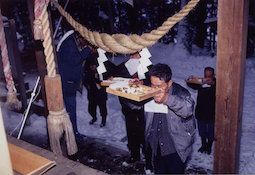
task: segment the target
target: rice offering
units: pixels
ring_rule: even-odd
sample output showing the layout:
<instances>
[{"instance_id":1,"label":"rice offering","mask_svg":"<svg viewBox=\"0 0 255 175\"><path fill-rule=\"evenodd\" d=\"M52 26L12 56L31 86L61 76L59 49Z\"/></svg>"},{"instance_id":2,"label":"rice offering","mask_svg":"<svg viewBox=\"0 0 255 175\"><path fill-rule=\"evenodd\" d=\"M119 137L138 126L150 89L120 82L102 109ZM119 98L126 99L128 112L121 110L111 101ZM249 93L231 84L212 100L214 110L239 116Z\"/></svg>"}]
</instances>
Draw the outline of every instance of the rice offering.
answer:
<instances>
[{"instance_id":1,"label":"rice offering","mask_svg":"<svg viewBox=\"0 0 255 175\"><path fill-rule=\"evenodd\" d=\"M120 91L124 93L131 94L135 95L140 96L147 94L149 90L148 88L142 87L135 84L133 84L131 85L119 88L116 88L117 91Z\"/></svg>"}]
</instances>

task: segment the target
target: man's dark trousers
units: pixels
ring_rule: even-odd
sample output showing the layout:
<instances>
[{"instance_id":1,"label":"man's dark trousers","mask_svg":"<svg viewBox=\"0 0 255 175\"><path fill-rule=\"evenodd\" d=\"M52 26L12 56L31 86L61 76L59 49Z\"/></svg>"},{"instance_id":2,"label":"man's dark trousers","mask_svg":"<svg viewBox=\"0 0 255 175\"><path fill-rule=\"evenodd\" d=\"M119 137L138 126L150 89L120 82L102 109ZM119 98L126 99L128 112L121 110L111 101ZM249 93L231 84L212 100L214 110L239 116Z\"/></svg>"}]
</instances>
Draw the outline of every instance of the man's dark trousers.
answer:
<instances>
[{"instance_id":1,"label":"man's dark trousers","mask_svg":"<svg viewBox=\"0 0 255 175\"><path fill-rule=\"evenodd\" d=\"M184 174L184 171L185 165L180 158L177 152L165 156L161 156L159 149L158 148L157 154L158 155L154 156L154 170L155 174Z\"/></svg>"},{"instance_id":2,"label":"man's dark trousers","mask_svg":"<svg viewBox=\"0 0 255 175\"><path fill-rule=\"evenodd\" d=\"M122 111L125 116L126 122L126 126L128 141L128 148L129 148L131 153L131 157L132 157L137 160L140 160L140 149L142 145L144 147L145 140L144 139L144 129L145 125L144 120L144 110L142 109L138 110L134 109L131 109L125 105L122 105Z\"/></svg>"}]
</instances>

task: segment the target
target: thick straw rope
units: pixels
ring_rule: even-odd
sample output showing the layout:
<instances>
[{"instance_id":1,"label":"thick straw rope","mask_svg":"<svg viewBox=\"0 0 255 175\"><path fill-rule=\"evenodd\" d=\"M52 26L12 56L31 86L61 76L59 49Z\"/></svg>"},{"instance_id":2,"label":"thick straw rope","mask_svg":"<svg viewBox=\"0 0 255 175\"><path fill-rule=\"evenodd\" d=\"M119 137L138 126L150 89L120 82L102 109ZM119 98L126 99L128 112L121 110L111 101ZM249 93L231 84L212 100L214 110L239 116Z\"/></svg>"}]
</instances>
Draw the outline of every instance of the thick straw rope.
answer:
<instances>
[{"instance_id":1,"label":"thick straw rope","mask_svg":"<svg viewBox=\"0 0 255 175\"><path fill-rule=\"evenodd\" d=\"M43 38L44 39L43 41L44 53L46 57L47 69L48 74L46 74L50 77L55 77L56 75L56 68L55 63L53 50L52 41L49 24L48 14L47 9L47 4L45 4L43 8L41 13L40 18L42 22Z\"/></svg>"},{"instance_id":2,"label":"thick straw rope","mask_svg":"<svg viewBox=\"0 0 255 175\"><path fill-rule=\"evenodd\" d=\"M60 143L60 139L64 132L67 146L68 155L74 155L78 150L71 122L67 113L65 109L58 111L52 111L49 108L49 114L47 120L50 143L52 151L57 154L62 154ZM47 69L49 79L46 81L51 81L59 76L56 74L56 70L54 57L53 50L53 46L49 24L48 12L47 11L48 0L35 0L35 14L34 31L34 35L35 39L43 40L44 53L46 57ZM61 81L60 78L58 83L61 85Z\"/></svg>"},{"instance_id":3,"label":"thick straw rope","mask_svg":"<svg viewBox=\"0 0 255 175\"><path fill-rule=\"evenodd\" d=\"M35 0L34 5L34 14L35 18L34 23L34 39L37 40L43 40L42 25L40 17L42 10L45 4L45 1L43 0Z\"/></svg>"},{"instance_id":4,"label":"thick straw rope","mask_svg":"<svg viewBox=\"0 0 255 175\"><path fill-rule=\"evenodd\" d=\"M9 60L7 46L5 36L3 23L2 19L1 8L0 11L0 37L1 53L3 65L3 70L6 82L7 90L8 90L7 99L7 106L10 108L15 107L17 110L19 106L18 105L19 102L16 96L16 90L13 79L12 75L11 68Z\"/></svg>"},{"instance_id":5,"label":"thick straw rope","mask_svg":"<svg viewBox=\"0 0 255 175\"><path fill-rule=\"evenodd\" d=\"M172 27L186 16L197 4L201 0L192 0L181 10L176 14L169 18L159 27L155 30L153 30L149 33L145 33L140 36L135 34L129 36L122 34L116 34L110 35L105 33L101 33L95 32L90 31L72 18L70 14L65 11L55 0L51 0L51 1L59 11L61 15L65 17L68 22L87 40L92 44L103 49L108 52L126 54L133 53L142 49L146 47L154 44L169 31Z\"/></svg>"}]
</instances>

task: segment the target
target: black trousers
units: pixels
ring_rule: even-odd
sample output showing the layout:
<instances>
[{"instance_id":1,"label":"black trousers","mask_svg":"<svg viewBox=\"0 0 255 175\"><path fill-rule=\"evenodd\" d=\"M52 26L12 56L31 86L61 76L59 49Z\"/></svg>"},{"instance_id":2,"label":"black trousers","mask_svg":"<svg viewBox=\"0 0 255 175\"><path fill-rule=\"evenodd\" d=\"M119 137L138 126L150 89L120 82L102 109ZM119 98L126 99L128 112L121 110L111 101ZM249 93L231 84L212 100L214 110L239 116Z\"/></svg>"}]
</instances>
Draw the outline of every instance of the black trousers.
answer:
<instances>
[{"instance_id":1,"label":"black trousers","mask_svg":"<svg viewBox=\"0 0 255 175\"><path fill-rule=\"evenodd\" d=\"M144 117L144 111L143 109L139 110L133 110L131 109L127 106L122 104L122 111L125 117L126 124L126 128L128 141L128 145L127 145L131 153L131 156L135 159L140 160L140 149L142 145L143 149L145 144L144 133L145 126Z\"/></svg>"},{"instance_id":2,"label":"black trousers","mask_svg":"<svg viewBox=\"0 0 255 175\"><path fill-rule=\"evenodd\" d=\"M97 106L99 106L100 113L102 117L102 123L104 124L106 123L107 109L106 104L106 100L101 100L89 99L88 110L90 115L91 115L93 119L97 119L96 112Z\"/></svg>"},{"instance_id":3,"label":"black trousers","mask_svg":"<svg viewBox=\"0 0 255 175\"><path fill-rule=\"evenodd\" d=\"M199 120L197 120L198 124L198 128L199 134L200 135L202 139L208 139L208 141L213 142L214 140L214 122L206 122Z\"/></svg>"},{"instance_id":4,"label":"black trousers","mask_svg":"<svg viewBox=\"0 0 255 175\"><path fill-rule=\"evenodd\" d=\"M153 165L154 163L154 170L155 174L184 174L185 165L180 158L177 152L165 156L161 156L159 149L158 148L157 154L154 158Z\"/></svg>"}]
</instances>

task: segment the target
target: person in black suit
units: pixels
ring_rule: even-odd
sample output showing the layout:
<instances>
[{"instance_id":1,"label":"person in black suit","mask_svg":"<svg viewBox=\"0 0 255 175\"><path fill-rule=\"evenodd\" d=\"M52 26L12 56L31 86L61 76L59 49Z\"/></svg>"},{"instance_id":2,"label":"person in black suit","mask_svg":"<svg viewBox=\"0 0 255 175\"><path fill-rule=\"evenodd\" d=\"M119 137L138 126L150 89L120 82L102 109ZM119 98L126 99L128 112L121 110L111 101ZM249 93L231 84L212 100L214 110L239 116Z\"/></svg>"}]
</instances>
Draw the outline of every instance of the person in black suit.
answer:
<instances>
[{"instance_id":1,"label":"person in black suit","mask_svg":"<svg viewBox=\"0 0 255 175\"><path fill-rule=\"evenodd\" d=\"M199 149L198 151L204 153L210 154L211 152L212 145L214 140L214 132L215 110L215 101L216 95L215 97L216 89L216 80L214 72L214 69L211 67L206 67L204 70L204 77L203 84L201 85L188 83L187 85L192 88L198 90L197 102L195 110L195 116L197 120L198 126L199 134L201 138L202 145Z\"/></svg>"},{"instance_id":2,"label":"person in black suit","mask_svg":"<svg viewBox=\"0 0 255 175\"><path fill-rule=\"evenodd\" d=\"M125 117L126 127L128 142L127 146L130 151L130 156L126 162L129 163L134 163L138 161L140 161L140 157L141 151L144 153L146 161L146 169L152 169L150 154L150 150L145 150L145 144L144 131L145 127L144 112L144 107L145 101L141 102L138 102L121 97L119 97L119 100L122 108L122 112ZM125 65L126 62L122 62L119 66L116 67L116 71L115 76L120 77L128 78L132 78L136 80L136 83L141 84L149 85L150 83L148 72L145 75L146 79L140 80L138 78L137 73L131 75ZM137 52L135 53L130 55L130 59L138 59L142 56ZM147 68L150 69L151 66Z\"/></svg>"},{"instance_id":3,"label":"person in black suit","mask_svg":"<svg viewBox=\"0 0 255 175\"><path fill-rule=\"evenodd\" d=\"M87 89L87 97L89 102L88 105L88 109L89 113L92 117L92 119L90 122L91 126L95 122L97 121L96 112L97 106L99 107L101 116L102 116L102 120L100 126L100 127L104 127L106 125L107 109L106 103L107 101L107 97L106 88L100 85L101 82L98 74L96 69L98 65L97 60L98 54L95 53L87 60L86 65L87 63L85 74L84 84Z\"/></svg>"}]
</instances>

